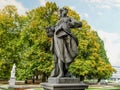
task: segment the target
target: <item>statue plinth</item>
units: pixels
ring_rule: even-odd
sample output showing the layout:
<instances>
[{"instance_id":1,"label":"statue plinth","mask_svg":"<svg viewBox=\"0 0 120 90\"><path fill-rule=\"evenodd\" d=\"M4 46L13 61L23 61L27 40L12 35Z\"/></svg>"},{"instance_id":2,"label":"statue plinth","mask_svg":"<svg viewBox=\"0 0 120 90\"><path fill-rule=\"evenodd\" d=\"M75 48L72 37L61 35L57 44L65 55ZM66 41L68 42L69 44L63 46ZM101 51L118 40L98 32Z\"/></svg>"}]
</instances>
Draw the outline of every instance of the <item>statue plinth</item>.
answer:
<instances>
[{"instance_id":1,"label":"statue plinth","mask_svg":"<svg viewBox=\"0 0 120 90\"><path fill-rule=\"evenodd\" d=\"M11 76L9 82L9 87L12 88L15 86L16 76L15 78L15 73L16 65L14 64L11 71Z\"/></svg>"},{"instance_id":2,"label":"statue plinth","mask_svg":"<svg viewBox=\"0 0 120 90\"><path fill-rule=\"evenodd\" d=\"M89 87L87 86L89 85L80 82L79 78L74 78L65 77L61 78L48 78L48 83L41 83L41 85L44 89L45 90L84 90Z\"/></svg>"},{"instance_id":3,"label":"statue plinth","mask_svg":"<svg viewBox=\"0 0 120 90\"><path fill-rule=\"evenodd\" d=\"M9 87L13 88L15 85L16 77L11 77L9 81Z\"/></svg>"},{"instance_id":4,"label":"statue plinth","mask_svg":"<svg viewBox=\"0 0 120 90\"><path fill-rule=\"evenodd\" d=\"M59 84L65 83L63 84L68 83L66 84L70 83L68 84L73 83L80 83L80 82L79 78L72 78L66 77L60 78L56 78L50 77L52 78L48 78L48 83Z\"/></svg>"}]
</instances>

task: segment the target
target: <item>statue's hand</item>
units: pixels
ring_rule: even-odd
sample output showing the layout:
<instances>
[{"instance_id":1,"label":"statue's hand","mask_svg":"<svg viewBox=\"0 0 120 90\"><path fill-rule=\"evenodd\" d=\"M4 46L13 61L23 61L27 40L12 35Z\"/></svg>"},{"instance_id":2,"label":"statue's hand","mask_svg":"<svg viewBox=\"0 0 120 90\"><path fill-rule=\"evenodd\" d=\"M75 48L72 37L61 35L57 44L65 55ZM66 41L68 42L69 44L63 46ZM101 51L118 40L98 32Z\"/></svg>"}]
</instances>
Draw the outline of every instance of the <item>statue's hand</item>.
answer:
<instances>
[{"instance_id":1,"label":"statue's hand","mask_svg":"<svg viewBox=\"0 0 120 90\"><path fill-rule=\"evenodd\" d=\"M82 22L76 22L75 25L76 28L78 28L82 27Z\"/></svg>"},{"instance_id":2,"label":"statue's hand","mask_svg":"<svg viewBox=\"0 0 120 90\"><path fill-rule=\"evenodd\" d=\"M76 21L78 22L73 22L70 24L70 28L78 28L82 27L82 22L80 22Z\"/></svg>"},{"instance_id":3,"label":"statue's hand","mask_svg":"<svg viewBox=\"0 0 120 90\"><path fill-rule=\"evenodd\" d=\"M76 20L72 18L70 18L71 20L70 24L70 28L78 28L82 27L82 22Z\"/></svg>"},{"instance_id":4,"label":"statue's hand","mask_svg":"<svg viewBox=\"0 0 120 90\"><path fill-rule=\"evenodd\" d=\"M48 37L53 37L54 33L54 30L55 32L53 25L52 27L48 27L46 28L46 32Z\"/></svg>"}]
</instances>

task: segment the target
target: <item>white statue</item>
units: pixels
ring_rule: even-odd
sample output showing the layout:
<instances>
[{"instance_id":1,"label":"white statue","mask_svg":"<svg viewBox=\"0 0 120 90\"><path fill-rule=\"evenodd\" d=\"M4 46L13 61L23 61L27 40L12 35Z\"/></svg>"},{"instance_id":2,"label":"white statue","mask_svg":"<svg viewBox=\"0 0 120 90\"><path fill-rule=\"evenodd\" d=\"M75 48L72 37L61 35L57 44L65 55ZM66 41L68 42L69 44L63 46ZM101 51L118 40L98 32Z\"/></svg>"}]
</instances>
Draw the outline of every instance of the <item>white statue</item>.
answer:
<instances>
[{"instance_id":1,"label":"white statue","mask_svg":"<svg viewBox=\"0 0 120 90\"><path fill-rule=\"evenodd\" d=\"M16 65L14 64L11 71L11 76L9 82L9 87L14 87L15 85L15 80L16 82L15 78L16 79L15 75Z\"/></svg>"},{"instance_id":2,"label":"white statue","mask_svg":"<svg viewBox=\"0 0 120 90\"><path fill-rule=\"evenodd\" d=\"M15 73L16 65L14 64L11 71L11 76L12 78L15 77Z\"/></svg>"}]
</instances>

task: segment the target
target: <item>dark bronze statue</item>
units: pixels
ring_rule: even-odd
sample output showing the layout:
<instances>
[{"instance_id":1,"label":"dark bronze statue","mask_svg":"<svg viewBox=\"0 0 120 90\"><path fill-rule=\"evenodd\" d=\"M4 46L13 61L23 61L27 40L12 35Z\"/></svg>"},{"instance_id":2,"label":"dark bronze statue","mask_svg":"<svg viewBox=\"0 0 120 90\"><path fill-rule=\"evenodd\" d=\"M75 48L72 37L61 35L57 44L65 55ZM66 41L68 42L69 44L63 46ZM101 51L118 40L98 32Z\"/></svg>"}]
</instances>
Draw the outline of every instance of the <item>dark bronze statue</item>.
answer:
<instances>
[{"instance_id":1,"label":"dark bronze statue","mask_svg":"<svg viewBox=\"0 0 120 90\"><path fill-rule=\"evenodd\" d=\"M59 77L57 78L63 77L67 77L69 75L68 70L69 65L73 62L78 53L77 47L78 45L78 41L76 37L71 33L70 28L77 28L82 27L82 23L68 16L67 17L68 10L66 8L62 8L59 10L59 14L60 18L58 22L54 26L50 27L49 27L46 29L48 37L52 37L53 40L52 41L51 49L54 55L54 68L51 74L51 77Z\"/></svg>"}]
</instances>

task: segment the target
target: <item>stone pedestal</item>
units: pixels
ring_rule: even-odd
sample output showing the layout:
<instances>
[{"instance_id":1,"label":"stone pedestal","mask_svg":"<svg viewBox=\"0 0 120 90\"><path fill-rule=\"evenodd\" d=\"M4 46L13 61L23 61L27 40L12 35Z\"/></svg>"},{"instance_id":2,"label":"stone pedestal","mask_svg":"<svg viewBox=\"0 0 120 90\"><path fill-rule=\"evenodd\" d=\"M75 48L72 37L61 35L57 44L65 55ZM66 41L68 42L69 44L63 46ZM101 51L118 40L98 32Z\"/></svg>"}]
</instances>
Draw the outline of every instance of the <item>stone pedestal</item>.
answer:
<instances>
[{"instance_id":1,"label":"stone pedestal","mask_svg":"<svg viewBox=\"0 0 120 90\"><path fill-rule=\"evenodd\" d=\"M11 87L11 88L15 86L16 77L15 79L15 77L11 77L9 81L9 87Z\"/></svg>"},{"instance_id":2,"label":"stone pedestal","mask_svg":"<svg viewBox=\"0 0 120 90\"><path fill-rule=\"evenodd\" d=\"M80 83L80 80L77 78L69 78L65 77L67 78L50 78L48 79L48 83L41 83L41 85L44 89L45 90L84 90L89 87L87 86L89 85L83 84L85 83Z\"/></svg>"}]
</instances>

